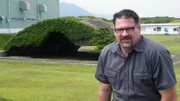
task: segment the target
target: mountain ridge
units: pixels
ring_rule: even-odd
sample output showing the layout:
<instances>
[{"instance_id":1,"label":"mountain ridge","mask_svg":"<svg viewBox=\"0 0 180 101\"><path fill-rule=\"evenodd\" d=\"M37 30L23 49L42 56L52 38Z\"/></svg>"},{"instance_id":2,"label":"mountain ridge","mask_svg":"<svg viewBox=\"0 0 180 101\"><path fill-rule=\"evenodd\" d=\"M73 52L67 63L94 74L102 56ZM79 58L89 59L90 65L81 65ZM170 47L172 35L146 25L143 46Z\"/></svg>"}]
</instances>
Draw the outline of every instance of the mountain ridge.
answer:
<instances>
[{"instance_id":1,"label":"mountain ridge","mask_svg":"<svg viewBox=\"0 0 180 101\"><path fill-rule=\"evenodd\" d=\"M76 5L71 3L61 2L60 3L60 7L59 10L60 8L59 12L60 10L59 15L60 17L67 16L77 16L75 17L80 16L94 16L94 15L80 7Z\"/></svg>"}]
</instances>

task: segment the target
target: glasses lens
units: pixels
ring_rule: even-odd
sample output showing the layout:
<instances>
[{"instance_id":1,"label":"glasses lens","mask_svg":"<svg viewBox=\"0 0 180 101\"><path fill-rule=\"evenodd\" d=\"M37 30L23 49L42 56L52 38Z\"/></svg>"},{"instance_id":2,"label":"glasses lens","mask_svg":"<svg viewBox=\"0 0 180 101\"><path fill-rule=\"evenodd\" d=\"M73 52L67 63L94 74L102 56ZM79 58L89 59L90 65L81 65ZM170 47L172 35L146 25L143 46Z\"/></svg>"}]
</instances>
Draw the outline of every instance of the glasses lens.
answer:
<instances>
[{"instance_id":1,"label":"glasses lens","mask_svg":"<svg viewBox=\"0 0 180 101\"><path fill-rule=\"evenodd\" d=\"M132 33L133 32L135 27L129 27L131 28L127 28L125 29L127 33Z\"/></svg>"},{"instance_id":2,"label":"glasses lens","mask_svg":"<svg viewBox=\"0 0 180 101\"><path fill-rule=\"evenodd\" d=\"M115 31L116 33L121 34L122 34L124 30L128 33L132 33L134 31L135 27L130 27L128 28L116 28Z\"/></svg>"},{"instance_id":3,"label":"glasses lens","mask_svg":"<svg viewBox=\"0 0 180 101\"><path fill-rule=\"evenodd\" d=\"M117 28L119 29L115 29L116 33L120 33L121 34L124 30L125 29Z\"/></svg>"}]
</instances>

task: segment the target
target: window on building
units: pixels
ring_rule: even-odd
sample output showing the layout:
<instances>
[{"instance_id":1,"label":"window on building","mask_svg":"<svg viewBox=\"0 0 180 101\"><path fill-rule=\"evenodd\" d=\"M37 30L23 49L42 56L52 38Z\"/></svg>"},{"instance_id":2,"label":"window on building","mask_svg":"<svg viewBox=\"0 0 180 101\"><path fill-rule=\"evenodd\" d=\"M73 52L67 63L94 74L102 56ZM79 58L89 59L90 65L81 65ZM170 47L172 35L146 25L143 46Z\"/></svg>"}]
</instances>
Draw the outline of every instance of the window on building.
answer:
<instances>
[{"instance_id":1,"label":"window on building","mask_svg":"<svg viewBox=\"0 0 180 101\"><path fill-rule=\"evenodd\" d=\"M164 32L168 32L168 28L164 28Z\"/></svg>"},{"instance_id":2,"label":"window on building","mask_svg":"<svg viewBox=\"0 0 180 101\"><path fill-rule=\"evenodd\" d=\"M173 31L177 31L177 28L173 28Z\"/></svg>"},{"instance_id":3,"label":"window on building","mask_svg":"<svg viewBox=\"0 0 180 101\"><path fill-rule=\"evenodd\" d=\"M156 31L156 28L153 28L154 31Z\"/></svg>"},{"instance_id":4,"label":"window on building","mask_svg":"<svg viewBox=\"0 0 180 101\"><path fill-rule=\"evenodd\" d=\"M161 27L157 27L157 31L160 32L161 31Z\"/></svg>"}]
</instances>

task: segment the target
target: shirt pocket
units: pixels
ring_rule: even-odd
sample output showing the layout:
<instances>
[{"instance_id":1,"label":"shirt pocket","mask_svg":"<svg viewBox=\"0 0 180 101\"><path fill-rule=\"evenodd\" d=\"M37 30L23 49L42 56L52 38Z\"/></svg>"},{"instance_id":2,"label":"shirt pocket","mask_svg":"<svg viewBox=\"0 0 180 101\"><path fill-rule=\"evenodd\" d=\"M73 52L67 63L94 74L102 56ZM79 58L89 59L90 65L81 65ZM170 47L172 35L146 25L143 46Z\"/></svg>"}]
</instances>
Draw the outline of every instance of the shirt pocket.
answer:
<instances>
[{"instance_id":1,"label":"shirt pocket","mask_svg":"<svg viewBox=\"0 0 180 101\"><path fill-rule=\"evenodd\" d=\"M113 70L109 69L106 69L105 71L105 75L112 86L113 88L118 89L119 88L117 84L117 72Z\"/></svg>"},{"instance_id":2,"label":"shirt pocket","mask_svg":"<svg viewBox=\"0 0 180 101\"><path fill-rule=\"evenodd\" d=\"M155 89L155 88L152 77L151 73L138 72L134 72L136 73L133 73L134 80L134 84L135 88L134 86L136 92L141 92L144 93L141 91L150 91Z\"/></svg>"}]
</instances>

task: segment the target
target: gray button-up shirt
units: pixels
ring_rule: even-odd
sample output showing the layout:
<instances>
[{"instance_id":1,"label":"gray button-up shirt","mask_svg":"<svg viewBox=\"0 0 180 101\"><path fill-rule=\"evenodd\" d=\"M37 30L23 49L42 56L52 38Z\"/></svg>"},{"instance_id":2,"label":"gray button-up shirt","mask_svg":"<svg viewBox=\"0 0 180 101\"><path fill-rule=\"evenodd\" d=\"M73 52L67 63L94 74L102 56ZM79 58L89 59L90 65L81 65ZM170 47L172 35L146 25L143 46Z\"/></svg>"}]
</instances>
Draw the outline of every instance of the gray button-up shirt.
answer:
<instances>
[{"instance_id":1,"label":"gray button-up shirt","mask_svg":"<svg viewBox=\"0 0 180 101\"><path fill-rule=\"evenodd\" d=\"M177 83L176 82L175 74L173 69L173 65L170 53L161 45L149 39L142 36L138 42L133 49L131 53L129 53L127 57L124 56L121 51L118 42L114 42L103 49L100 55L98 62L96 73L95 75L96 79L103 83L110 84L111 84L113 91L113 97L114 101L160 101L161 97L158 91L159 90L165 89L173 86Z\"/></svg>"}]
</instances>

